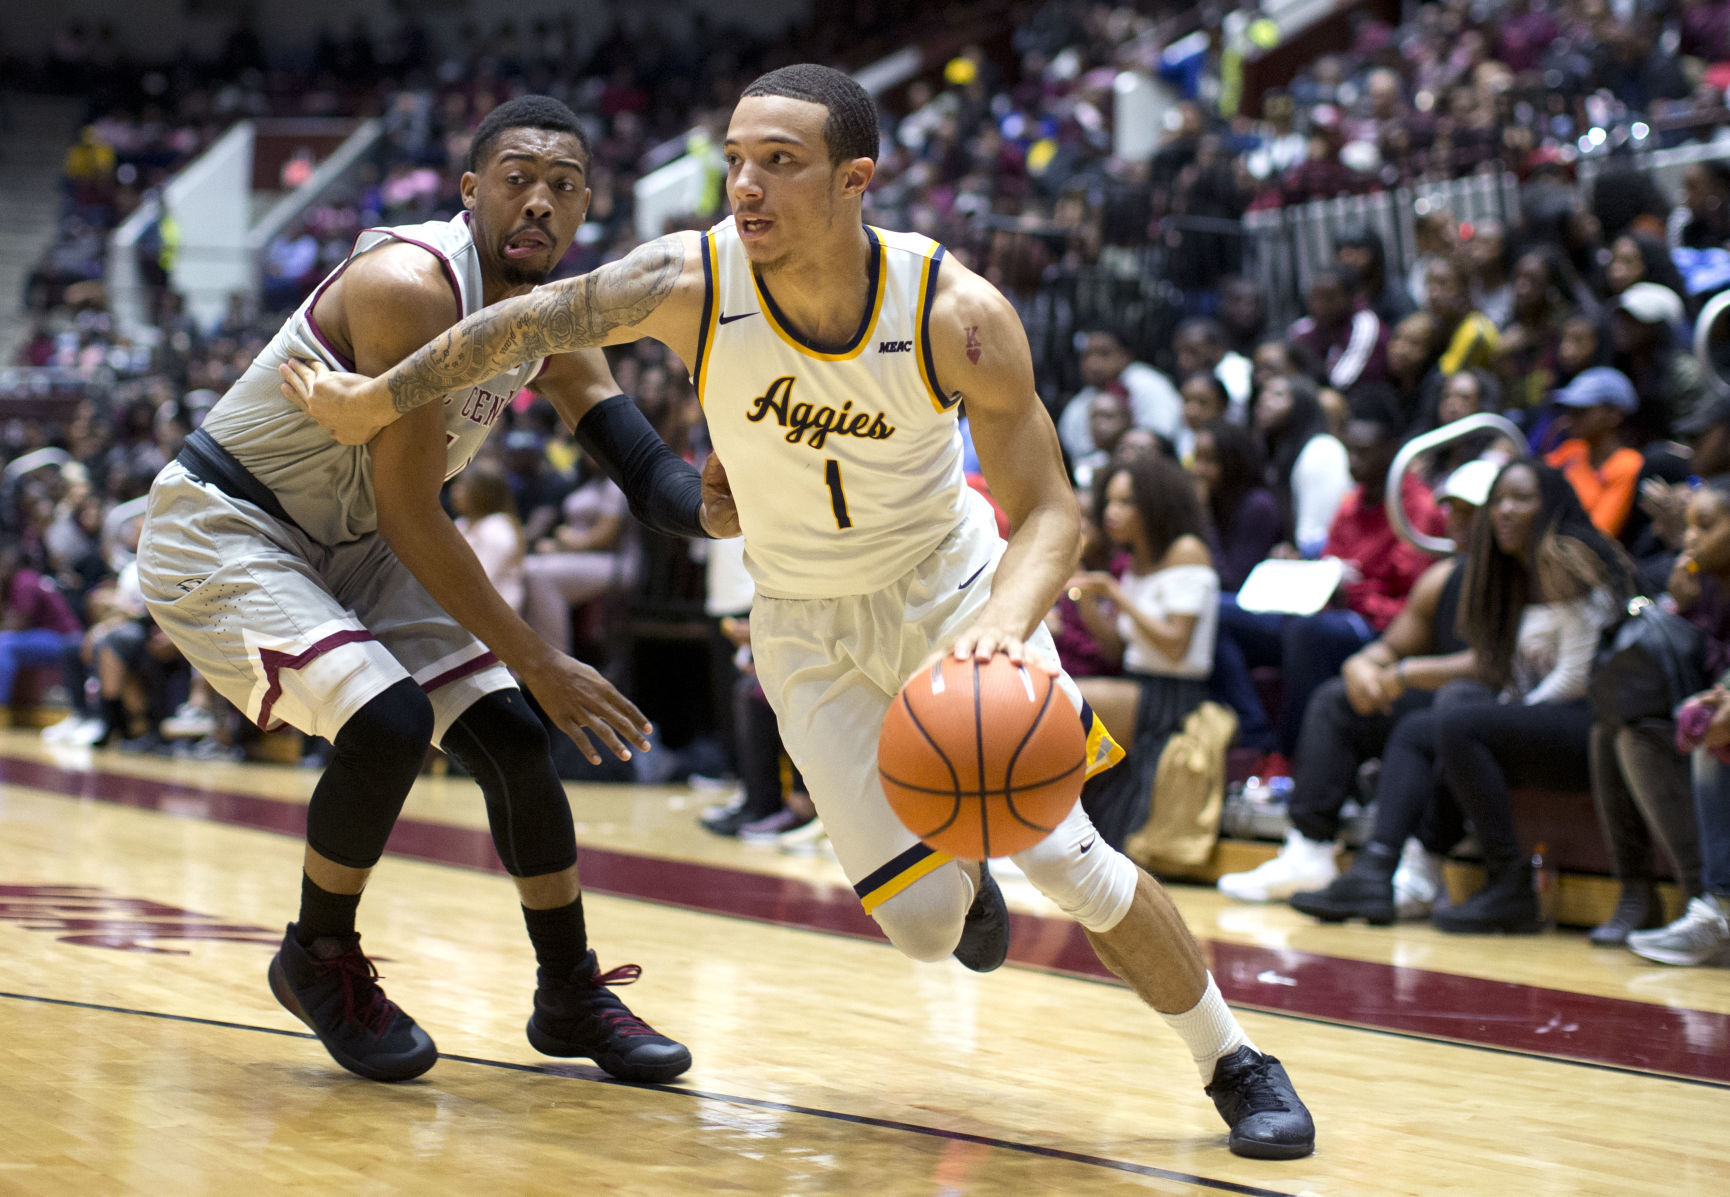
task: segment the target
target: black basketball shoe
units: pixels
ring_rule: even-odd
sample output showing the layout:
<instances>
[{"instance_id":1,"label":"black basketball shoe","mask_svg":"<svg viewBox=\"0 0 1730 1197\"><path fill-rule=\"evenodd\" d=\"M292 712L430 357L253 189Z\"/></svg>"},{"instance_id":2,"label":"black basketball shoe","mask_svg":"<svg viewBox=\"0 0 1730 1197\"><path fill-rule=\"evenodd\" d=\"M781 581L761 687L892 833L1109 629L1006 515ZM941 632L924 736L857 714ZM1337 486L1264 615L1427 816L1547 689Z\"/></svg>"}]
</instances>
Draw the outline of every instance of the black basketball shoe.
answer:
<instances>
[{"instance_id":1,"label":"black basketball shoe","mask_svg":"<svg viewBox=\"0 0 1730 1197\"><path fill-rule=\"evenodd\" d=\"M1230 1128L1229 1147L1234 1154L1250 1158L1289 1159L1304 1157L1314 1152L1315 1129L1311 1116L1296 1093L1283 1067L1273 1056L1262 1055L1247 1044L1218 1062L1212 1082L1204 1089Z\"/></svg>"},{"instance_id":2,"label":"black basketball shoe","mask_svg":"<svg viewBox=\"0 0 1730 1197\"><path fill-rule=\"evenodd\" d=\"M281 1004L314 1031L333 1059L348 1070L368 1079L390 1082L415 1078L430 1069L439 1056L430 1036L381 991L377 969L360 949L358 933L315 939L311 945L301 946L295 935L295 925L290 923L282 945L268 968L270 989Z\"/></svg>"},{"instance_id":3,"label":"black basketball shoe","mask_svg":"<svg viewBox=\"0 0 1730 1197\"><path fill-rule=\"evenodd\" d=\"M953 954L967 969L982 973L995 970L1005 962L1010 938L1009 915L1003 896L986 863L980 862L981 877L978 890L966 915L960 940Z\"/></svg>"},{"instance_id":4,"label":"black basketball shoe","mask_svg":"<svg viewBox=\"0 0 1730 1197\"><path fill-rule=\"evenodd\" d=\"M660 1034L632 1013L608 986L634 983L642 973L639 965L625 964L600 975L596 953L591 949L573 974L563 981L542 975L534 999L534 1012L527 1025L527 1036L532 1046L543 1054L561 1057L586 1057L594 1060L605 1072L624 1081L667 1082L689 1069L692 1057L686 1047Z\"/></svg>"}]
</instances>

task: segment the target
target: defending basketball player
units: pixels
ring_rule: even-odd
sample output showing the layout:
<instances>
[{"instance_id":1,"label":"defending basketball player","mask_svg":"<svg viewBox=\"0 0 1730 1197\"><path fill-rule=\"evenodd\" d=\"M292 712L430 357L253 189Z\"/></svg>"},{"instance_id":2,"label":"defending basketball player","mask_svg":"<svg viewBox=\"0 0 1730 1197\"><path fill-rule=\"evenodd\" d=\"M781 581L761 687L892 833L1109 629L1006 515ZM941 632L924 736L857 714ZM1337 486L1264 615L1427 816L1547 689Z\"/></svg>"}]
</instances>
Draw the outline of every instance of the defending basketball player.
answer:
<instances>
[{"instance_id":1,"label":"defending basketball player","mask_svg":"<svg viewBox=\"0 0 1730 1197\"><path fill-rule=\"evenodd\" d=\"M497 370L550 353L653 336L689 362L715 447L726 462L758 597L750 618L759 676L844 869L867 909L897 948L920 961L954 955L979 972L998 966L1007 952L1007 913L988 871L950 859L920 842L892 813L877 777L877 731L902 682L938 654L1046 662L1081 717L1089 717L1039 623L1075 566L1080 522L1050 421L1036 395L1025 332L1004 296L925 237L870 228L861 217L879 140L874 103L849 77L807 64L775 71L750 86L734 111L725 144L732 216L706 233L677 233L641 247L622 261L476 314L374 380L285 365L284 389L345 442L364 441L396 418L414 419L427 402ZM1313 1151L1314 1125L1278 1062L1252 1046L1221 997L1180 915L1156 882L1099 839L1079 806L1050 837L1013 858L1031 881L1085 928L1100 958L1183 1036L1239 1154L1286 1159ZM956 407L965 400L985 478L1015 529L1007 545L963 479ZM1097 774L1123 755L1099 725L1089 727L1089 772Z\"/></svg>"},{"instance_id":2,"label":"defending basketball player","mask_svg":"<svg viewBox=\"0 0 1730 1197\"><path fill-rule=\"evenodd\" d=\"M542 282L567 249L587 209L588 144L571 111L547 97L523 97L496 108L477 129L462 186L465 211L452 221L364 231L350 256L297 311L155 481L139 550L139 579L153 616L205 678L263 728L287 723L330 740L336 750L309 803L301 908L268 972L279 1001L312 1028L338 1063L373 1080L400 1080L422 1074L438 1057L432 1039L384 995L355 931L356 905L431 743L438 743L481 784L496 849L515 881L540 969L528 1037L545 1054L591 1057L616 1077L664 1082L689 1068L690 1053L634 1017L608 986L636 979L634 964L601 973L587 942L571 813L541 726L508 670L523 678L552 719L596 762L588 731L621 757L646 746L643 716L595 671L546 646L500 597L438 501L441 485L474 457L509 399L526 385L550 400L650 524L682 535L731 534L730 502L705 491L695 471L675 458L616 386L599 351L546 357L486 372L387 428L366 449L341 447L280 394L277 365L295 355L376 374L465 316Z\"/></svg>"}]
</instances>

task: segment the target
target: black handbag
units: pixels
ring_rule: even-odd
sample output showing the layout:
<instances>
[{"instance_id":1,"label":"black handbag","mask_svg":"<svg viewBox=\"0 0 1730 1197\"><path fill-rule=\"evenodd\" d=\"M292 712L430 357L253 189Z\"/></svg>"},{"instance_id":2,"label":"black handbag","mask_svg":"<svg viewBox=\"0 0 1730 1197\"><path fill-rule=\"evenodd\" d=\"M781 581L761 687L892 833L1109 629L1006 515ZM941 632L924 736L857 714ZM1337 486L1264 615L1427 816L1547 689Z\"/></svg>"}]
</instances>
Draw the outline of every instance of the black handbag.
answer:
<instances>
[{"instance_id":1,"label":"black handbag","mask_svg":"<svg viewBox=\"0 0 1730 1197\"><path fill-rule=\"evenodd\" d=\"M1645 597L1636 597L1628 602L1626 618L1603 632L1588 686L1588 694L1596 720L1618 727L1648 720L1671 720L1678 705L1707 686L1704 667L1705 643L1703 631L1680 616L1664 610Z\"/></svg>"}]
</instances>

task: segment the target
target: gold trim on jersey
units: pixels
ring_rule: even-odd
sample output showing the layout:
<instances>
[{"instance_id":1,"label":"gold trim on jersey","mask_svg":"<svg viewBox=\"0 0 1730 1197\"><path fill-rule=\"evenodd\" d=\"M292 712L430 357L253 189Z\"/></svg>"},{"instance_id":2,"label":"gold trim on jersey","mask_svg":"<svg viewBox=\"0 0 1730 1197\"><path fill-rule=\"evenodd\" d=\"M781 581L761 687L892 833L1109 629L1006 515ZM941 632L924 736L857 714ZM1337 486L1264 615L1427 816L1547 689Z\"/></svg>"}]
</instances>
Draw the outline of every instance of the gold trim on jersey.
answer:
<instances>
[{"instance_id":1,"label":"gold trim on jersey","mask_svg":"<svg viewBox=\"0 0 1730 1197\"><path fill-rule=\"evenodd\" d=\"M929 341L928 317L932 300L930 292L937 263L944 253L941 245L932 241L924 253L915 309L915 356L920 376L937 413L944 414L950 411L937 387L933 372L926 364L930 352Z\"/></svg>"},{"instance_id":2,"label":"gold trim on jersey","mask_svg":"<svg viewBox=\"0 0 1730 1197\"><path fill-rule=\"evenodd\" d=\"M935 850L920 842L868 876L854 887L864 909L868 914L916 882L955 858Z\"/></svg>"},{"instance_id":3,"label":"gold trim on jersey","mask_svg":"<svg viewBox=\"0 0 1730 1197\"><path fill-rule=\"evenodd\" d=\"M722 304L717 239L705 231L700 238L704 250L705 286L704 322L700 332L696 366L693 372L693 379L700 407L704 406L704 392L708 373L707 366L718 332L718 321Z\"/></svg>"},{"instance_id":4,"label":"gold trim on jersey","mask_svg":"<svg viewBox=\"0 0 1730 1197\"><path fill-rule=\"evenodd\" d=\"M1084 760L1088 763L1085 778L1089 780L1125 759L1126 753L1111 735L1100 718L1084 703L1083 724L1087 734Z\"/></svg>"},{"instance_id":5,"label":"gold trim on jersey","mask_svg":"<svg viewBox=\"0 0 1730 1197\"><path fill-rule=\"evenodd\" d=\"M870 343L883 306L888 270L883 242L877 231L865 225L871 244L871 262L875 269L875 291L869 313L858 331L856 342L843 352L824 352L806 343L784 326L778 318L776 306L772 298L763 288L754 268L747 262L747 267L764 316L770 328L788 345L803 355L822 361L844 361L856 359Z\"/></svg>"}]
</instances>

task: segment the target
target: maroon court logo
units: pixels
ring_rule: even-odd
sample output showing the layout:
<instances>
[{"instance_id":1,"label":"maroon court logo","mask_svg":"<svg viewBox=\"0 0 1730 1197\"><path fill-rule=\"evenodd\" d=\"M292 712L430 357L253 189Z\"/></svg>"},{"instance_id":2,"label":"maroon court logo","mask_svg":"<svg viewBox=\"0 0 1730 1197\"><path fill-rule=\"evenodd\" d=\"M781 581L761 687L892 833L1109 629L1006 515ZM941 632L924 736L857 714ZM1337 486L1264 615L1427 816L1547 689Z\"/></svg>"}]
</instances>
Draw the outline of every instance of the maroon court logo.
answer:
<instances>
[{"instance_id":1,"label":"maroon court logo","mask_svg":"<svg viewBox=\"0 0 1730 1197\"><path fill-rule=\"evenodd\" d=\"M0 885L0 920L14 922L28 930L55 934L60 942L125 951L188 955L188 949L158 945L174 941L230 941L276 946L281 940L281 933L262 926L227 922L212 916L145 899L114 896L98 887L41 885Z\"/></svg>"}]
</instances>

